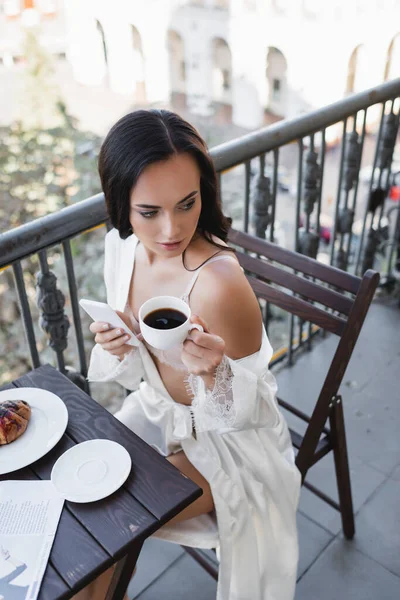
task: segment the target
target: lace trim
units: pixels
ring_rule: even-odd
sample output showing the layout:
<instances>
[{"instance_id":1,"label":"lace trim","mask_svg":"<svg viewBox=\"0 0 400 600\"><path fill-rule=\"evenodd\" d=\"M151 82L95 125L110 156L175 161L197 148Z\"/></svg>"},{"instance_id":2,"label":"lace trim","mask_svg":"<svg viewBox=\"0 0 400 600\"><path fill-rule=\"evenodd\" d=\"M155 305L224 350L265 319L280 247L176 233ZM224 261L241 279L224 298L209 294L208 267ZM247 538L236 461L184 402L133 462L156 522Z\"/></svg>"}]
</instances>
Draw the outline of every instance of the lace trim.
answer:
<instances>
[{"instance_id":1,"label":"lace trim","mask_svg":"<svg viewBox=\"0 0 400 600\"><path fill-rule=\"evenodd\" d=\"M233 426L236 419L236 411L233 399L233 374L228 360L225 355L216 370L214 386L212 390L206 388L201 377L189 374L185 381L187 392L193 397L192 408L195 420L196 431L198 432Z\"/></svg>"}]
</instances>

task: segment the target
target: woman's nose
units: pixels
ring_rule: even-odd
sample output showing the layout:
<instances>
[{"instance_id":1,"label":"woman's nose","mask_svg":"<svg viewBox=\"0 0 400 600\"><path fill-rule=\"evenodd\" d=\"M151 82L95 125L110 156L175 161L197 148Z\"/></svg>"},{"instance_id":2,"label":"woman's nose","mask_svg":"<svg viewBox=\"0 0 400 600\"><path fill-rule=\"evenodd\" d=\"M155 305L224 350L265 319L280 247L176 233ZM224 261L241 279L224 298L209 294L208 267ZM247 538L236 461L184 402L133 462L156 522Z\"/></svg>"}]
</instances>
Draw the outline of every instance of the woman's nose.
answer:
<instances>
[{"instance_id":1,"label":"woman's nose","mask_svg":"<svg viewBox=\"0 0 400 600\"><path fill-rule=\"evenodd\" d=\"M175 219L171 217L166 217L163 226L163 231L166 242L171 241L179 241L179 226Z\"/></svg>"}]
</instances>

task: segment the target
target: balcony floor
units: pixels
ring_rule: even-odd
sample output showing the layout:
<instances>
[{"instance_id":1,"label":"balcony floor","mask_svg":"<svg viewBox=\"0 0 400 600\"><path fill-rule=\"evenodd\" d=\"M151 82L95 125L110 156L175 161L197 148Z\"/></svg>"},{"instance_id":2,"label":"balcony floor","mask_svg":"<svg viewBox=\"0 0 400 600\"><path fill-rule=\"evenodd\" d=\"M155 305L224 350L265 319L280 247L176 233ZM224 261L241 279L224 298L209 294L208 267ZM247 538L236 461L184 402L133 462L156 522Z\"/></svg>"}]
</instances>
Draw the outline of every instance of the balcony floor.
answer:
<instances>
[{"instance_id":1,"label":"balcony floor","mask_svg":"<svg viewBox=\"0 0 400 600\"><path fill-rule=\"evenodd\" d=\"M400 311L394 300L381 298L372 305L351 362L345 375L341 391L343 395L353 491L353 501L356 514L356 535L353 541L346 541L342 536L339 514L303 487L298 515L300 545L300 560L296 600L313 600L323 596L325 600L349 599L356 600L392 600L399 597L400 583L400 513L398 509L400 494L400 400L398 371L400 363ZM216 583L197 563L178 546L150 538L146 543L139 560L137 572L129 587L129 597L144 600L186 600L191 596L197 600L215 600ZM332 335L318 343L314 351L300 356L292 368L284 368L277 373L280 396L294 403L294 397L299 408L310 410L310 401L316 394L335 346L335 339ZM328 455L310 471L308 480L337 498L332 458ZM302 376L305 370L314 374L305 380Z\"/></svg>"}]
</instances>

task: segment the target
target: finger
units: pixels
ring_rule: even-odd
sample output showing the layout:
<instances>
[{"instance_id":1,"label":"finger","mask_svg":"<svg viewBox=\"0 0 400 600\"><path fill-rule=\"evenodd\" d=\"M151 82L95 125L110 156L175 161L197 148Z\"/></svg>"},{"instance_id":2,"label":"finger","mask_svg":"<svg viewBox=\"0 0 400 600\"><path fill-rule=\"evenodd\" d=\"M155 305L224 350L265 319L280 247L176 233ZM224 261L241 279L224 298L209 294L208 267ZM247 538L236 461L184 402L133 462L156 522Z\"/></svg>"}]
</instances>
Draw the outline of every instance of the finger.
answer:
<instances>
[{"instance_id":1,"label":"finger","mask_svg":"<svg viewBox=\"0 0 400 600\"><path fill-rule=\"evenodd\" d=\"M118 353L122 352L121 351L121 347L127 345L126 343L129 339L129 335L123 335L125 336L120 336L120 337L107 343L101 344L103 348L104 349L110 352L118 349ZM129 348L131 349L130 345Z\"/></svg>"},{"instance_id":2,"label":"finger","mask_svg":"<svg viewBox=\"0 0 400 600\"><path fill-rule=\"evenodd\" d=\"M192 315L189 322L194 323L201 325L203 328L205 333L209 333L209 329L207 323L197 315L196 314L192 314Z\"/></svg>"},{"instance_id":3,"label":"finger","mask_svg":"<svg viewBox=\"0 0 400 600\"><path fill-rule=\"evenodd\" d=\"M218 352L221 351L223 352L225 348L225 343L223 339L219 336L207 333L200 332L196 330L192 330L187 339L192 341L197 345L207 349L213 350Z\"/></svg>"},{"instance_id":4,"label":"finger","mask_svg":"<svg viewBox=\"0 0 400 600\"><path fill-rule=\"evenodd\" d=\"M89 327L89 330L93 333L98 333L103 332L109 330L111 326L107 323L103 322L92 322Z\"/></svg>"},{"instance_id":5,"label":"finger","mask_svg":"<svg viewBox=\"0 0 400 600\"><path fill-rule=\"evenodd\" d=\"M181 358L185 363L185 360L190 361L191 365L201 363L203 370L208 371L215 369L221 362L223 357L223 352L219 352L217 353L195 345L188 342L189 343L183 347Z\"/></svg>"},{"instance_id":6,"label":"finger","mask_svg":"<svg viewBox=\"0 0 400 600\"><path fill-rule=\"evenodd\" d=\"M113 350L116 348L119 348L128 342L130 338L129 335L125 334L117 337L111 340L100 342L96 342L102 346L101 347L108 351ZM96 337L95 340L96 341Z\"/></svg>"},{"instance_id":7,"label":"finger","mask_svg":"<svg viewBox=\"0 0 400 600\"><path fill-rule=\"evenodd\" d=\"M207 358L206 357L209 352L210 351L206 348L196 344L192 341L190 340L186 340L183 345L183 350L191 356L203 359L203 358Z\"/></svg>"},{"instance_id":8,"label":"finger","mask_svg":"<svg viewBox=\"0 0 400 600\"><path fill-rule=\"evenodd\" d=\"M114 340L124 335L128 335L129 340L131 336L124 331L125 330L119 329L114 328L104 333L100 333L96 334L95 339L96 343L104 344Z\"/></svg>"},{"instance_id":9,"label":"finger","mask_svg":"<svg viewBox=\"0 0 400 600\"><path fill-rule=\"evenodd\" d=\"M208 356L204 358L200 358L191 354L187 352L183 349L181 356L181 359L187 368L189 372L195 375L211 374L215 374L215 371L221 361L221 357L216 355Z\"/></svg>"}]
</instances>

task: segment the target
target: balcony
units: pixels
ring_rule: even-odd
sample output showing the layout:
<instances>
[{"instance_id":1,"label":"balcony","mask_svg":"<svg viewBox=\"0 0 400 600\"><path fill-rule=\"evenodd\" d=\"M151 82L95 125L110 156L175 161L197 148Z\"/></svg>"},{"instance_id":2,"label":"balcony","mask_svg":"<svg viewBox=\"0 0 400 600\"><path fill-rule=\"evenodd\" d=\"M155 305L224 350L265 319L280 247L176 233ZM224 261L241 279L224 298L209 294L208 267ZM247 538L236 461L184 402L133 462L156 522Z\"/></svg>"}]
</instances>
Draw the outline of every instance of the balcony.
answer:
<instances>
[{"instance_id":1,"label":"balcony","mask_svg":"<svg viewBox=\"0 0 400 600\"><path fill-rule=\"evenodd\" d=\"M400 582L400 570L396 559L399 542L398 528L394 528L399 490L398 398L396 364L398 360L400 249L400 167L396 147L400 109L400 80L396 80L301 117L280 123L211 149L219 175L224 209L233 219L233 226L358 275L373 267L381 272L381 283L342 385L356 518L357 533L353 541L344 540L337 512L303 488L298 517L300 537L299 585L296 598L319 598L322 589L325 598L394 598ZM101 286L102 242L108 225L103 196L98 195L0 235L0 323L4 348L0 361L0 385L6 383L28 369L49 361L87 391L87 356L92 345L86 318L79 310L78 299L82 296L104 301L104 291ZM313 326L262 302L264 319L275 353L272 363L282 395L294 398L297 409L311 412L310 398L314 398L333 348L332 337L321 335ZM196 599L215 598L215 582L180 548L151 539L145 547L131 589L131 596L143 600L162 597L185 598L196 589ZM327 455L310 473L309 482L336 496L333 463ZM90 384L90 393L114 413L125 393L116 386ZM314 374L304 380L303 372Z\"/></svg>"}]
</instances>

